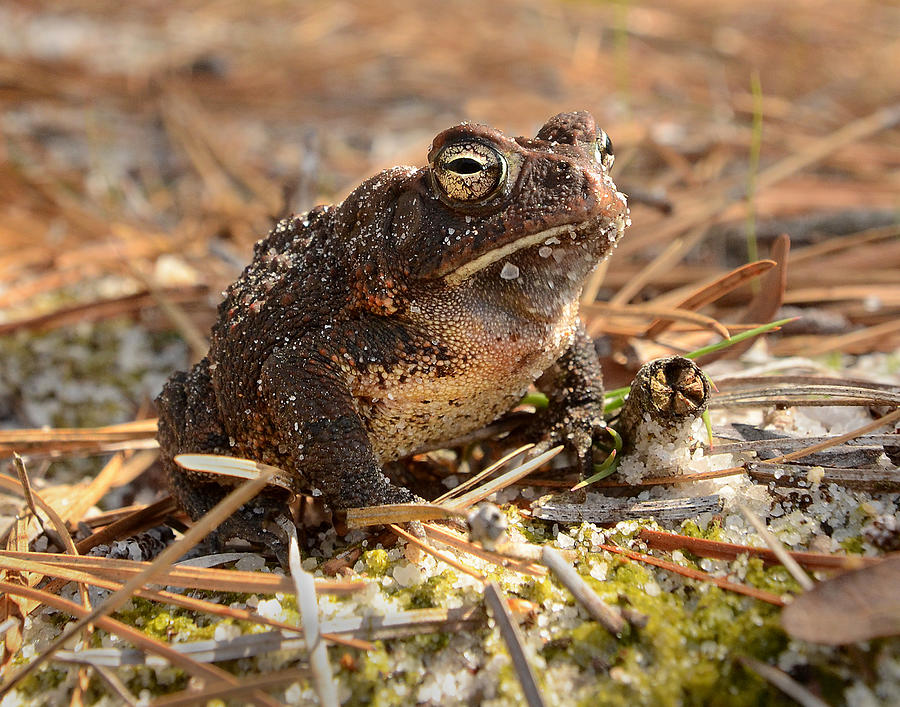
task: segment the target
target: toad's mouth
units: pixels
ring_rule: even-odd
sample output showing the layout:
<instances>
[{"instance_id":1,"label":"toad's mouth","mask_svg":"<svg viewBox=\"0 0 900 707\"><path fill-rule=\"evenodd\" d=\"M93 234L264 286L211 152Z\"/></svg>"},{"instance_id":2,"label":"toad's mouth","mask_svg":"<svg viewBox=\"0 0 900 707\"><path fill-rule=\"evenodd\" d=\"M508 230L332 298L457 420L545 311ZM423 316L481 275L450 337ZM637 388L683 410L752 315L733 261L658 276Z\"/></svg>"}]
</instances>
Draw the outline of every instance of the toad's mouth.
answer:
<instances>
[{"instance_id":1,"label":"toad's mouth","mask_svg":"<svg viewBox=\"0 0 900 707\"><path fill-rule=\"evenodd\" d=\"M613 220L604 215L586 221L552 227L514 240L502 246L493 249L462 265L446 274L442 279L450 286L458 285L472 276L500 260L522 250L540 245L548 245L563 235L568 235L573 243L583 243L590 240L601 240L605 234L608 239L608 245L600 251L605 257L619 239L628 223L627 215L622 215Z\"/></svg>"}]
</instances>

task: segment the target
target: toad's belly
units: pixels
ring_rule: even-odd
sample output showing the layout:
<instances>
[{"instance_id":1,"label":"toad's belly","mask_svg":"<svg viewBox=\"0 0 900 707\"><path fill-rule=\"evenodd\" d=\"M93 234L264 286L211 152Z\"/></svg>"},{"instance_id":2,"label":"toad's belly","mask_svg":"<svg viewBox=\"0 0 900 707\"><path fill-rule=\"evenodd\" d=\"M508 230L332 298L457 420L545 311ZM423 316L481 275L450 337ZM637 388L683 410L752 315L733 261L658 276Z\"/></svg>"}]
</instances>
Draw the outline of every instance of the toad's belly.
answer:
<instances>
[{"instance_id":1,"label":"toad's belly","mask_svg":"<svg viewBox=\"0 0 900 707\"><path fill-rule=\"evenodd\" d=\"M513 393L497 390L481 391L447 400L426 400L401 403L389 400L376 404L373 415L366 421L374 452L382 464L406 456L431 443L440 443L483 427L513 407L521 398L531 381L524 382Z\"/></svg>"},{"instance_id":2,"label":"toad's belly","mask_svg":"<svg viewBox=\"0 0 900 707\"><path fill-rule=\"evenodd\" d=\"M538 336L484 346L473 355L472 338L466 341L467 360L449 366L450 374L437 367L408 375L403 369L387 376L394 383L385 386L384 377L377 381L361 379L353 392L359 404L359 411L365 422L375 455L383 463L406 456L427 445L444 442L482 427L501 416L519 402L531 384L562 355L572 341L577 320L573 318L545 326Z\"/></svg>"}]
</instances>

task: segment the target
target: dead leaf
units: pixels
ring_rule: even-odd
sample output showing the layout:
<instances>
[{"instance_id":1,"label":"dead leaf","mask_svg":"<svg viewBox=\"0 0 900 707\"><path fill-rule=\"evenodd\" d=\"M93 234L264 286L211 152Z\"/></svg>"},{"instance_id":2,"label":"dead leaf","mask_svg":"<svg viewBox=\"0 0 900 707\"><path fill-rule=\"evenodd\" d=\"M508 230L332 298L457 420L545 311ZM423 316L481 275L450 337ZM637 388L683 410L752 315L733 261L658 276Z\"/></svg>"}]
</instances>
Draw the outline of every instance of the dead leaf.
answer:
<instances>
[{"instance_id":1,"label":"dead leaf","mask_svg":"<svg viewBox=\"0 0 900 707\"><path fill-rule=\"evenodd\" d=\"M782 613L782 625L792 637L817 643L836 645L900 634L900 598L895 589L900 580L900 555L893 555L875 565L846 573L818 583L812 590L797 597Z\"/></svg>"}]
</instances>

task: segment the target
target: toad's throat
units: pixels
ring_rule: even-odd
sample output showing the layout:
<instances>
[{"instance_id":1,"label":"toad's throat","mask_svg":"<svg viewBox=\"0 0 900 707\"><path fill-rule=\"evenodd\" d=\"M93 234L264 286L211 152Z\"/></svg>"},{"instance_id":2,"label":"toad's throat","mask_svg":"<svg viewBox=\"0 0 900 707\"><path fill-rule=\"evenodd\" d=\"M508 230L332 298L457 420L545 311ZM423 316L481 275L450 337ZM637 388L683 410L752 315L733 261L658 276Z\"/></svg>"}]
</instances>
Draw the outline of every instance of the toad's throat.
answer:
<instances>
[{"instance_id":1,"label":"toad's throat","mask_svg":"<svg viewBox=\"0 0 900 707\"><path fill-rule=\"evenodd\" d=\"M502 246L491 250L447 273L442 279L449 285L453 286L457 285L496 262L518 251L529 248L564 234L569 234L573 239L602 228L596 219L586 222L567 224L550 228L515 240ZM620 219L612 224L612 229L617 233L609 238L613 243L624 229L625 225L624 221Z\"/></svg>"}]
</instances>

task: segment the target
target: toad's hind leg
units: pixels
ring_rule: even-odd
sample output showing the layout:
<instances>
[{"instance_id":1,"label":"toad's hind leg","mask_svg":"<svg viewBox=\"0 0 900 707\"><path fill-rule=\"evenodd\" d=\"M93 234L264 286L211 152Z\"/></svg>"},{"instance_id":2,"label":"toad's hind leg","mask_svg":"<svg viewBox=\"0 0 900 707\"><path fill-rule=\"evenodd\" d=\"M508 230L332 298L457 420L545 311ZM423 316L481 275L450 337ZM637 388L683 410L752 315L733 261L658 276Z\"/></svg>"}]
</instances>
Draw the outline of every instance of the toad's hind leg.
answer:
<instances>
[{"instance_id":1,"label":"toad's hind leg","mask_svg":"<svg viewBox=\"0 0 900 707\"><path fill-rule=\"evenodd\" d=\"M172 495L193 520L198 520L227 495L232 488L223 477L217 477L212 482L209 475L186 470L176 464L173 457L183 453L232 454L228 437L221 423L209 373L209 362L205 357L188 372L179 372L168 381L156 402L159 416L158 433L162 463ZM277 490L268 491L244 505L209 535L212 543L215 547L232 538L242 538L252 543L267 546L279 553L283 552L281 539L268 530L270 519L287 512L287 494Z\"/></svg>"},{"instance_id":2,"label":"toad's hind leg","mask_svg":"<svg viewBox=\"0 0 900 707\"><path fill-rule=\"evenodd\" d=\"M291 351L274 353L262 368L262 388L269 404L269 412L278 432L281 445L293 460L295 470L301 471L307 482L320 492L334 510L341 511L351 508L422 500L405 488L392 484L382 470L352 396L338 366L326 356L319 353L305 355Z\"/></svg>"}]
</instances>

